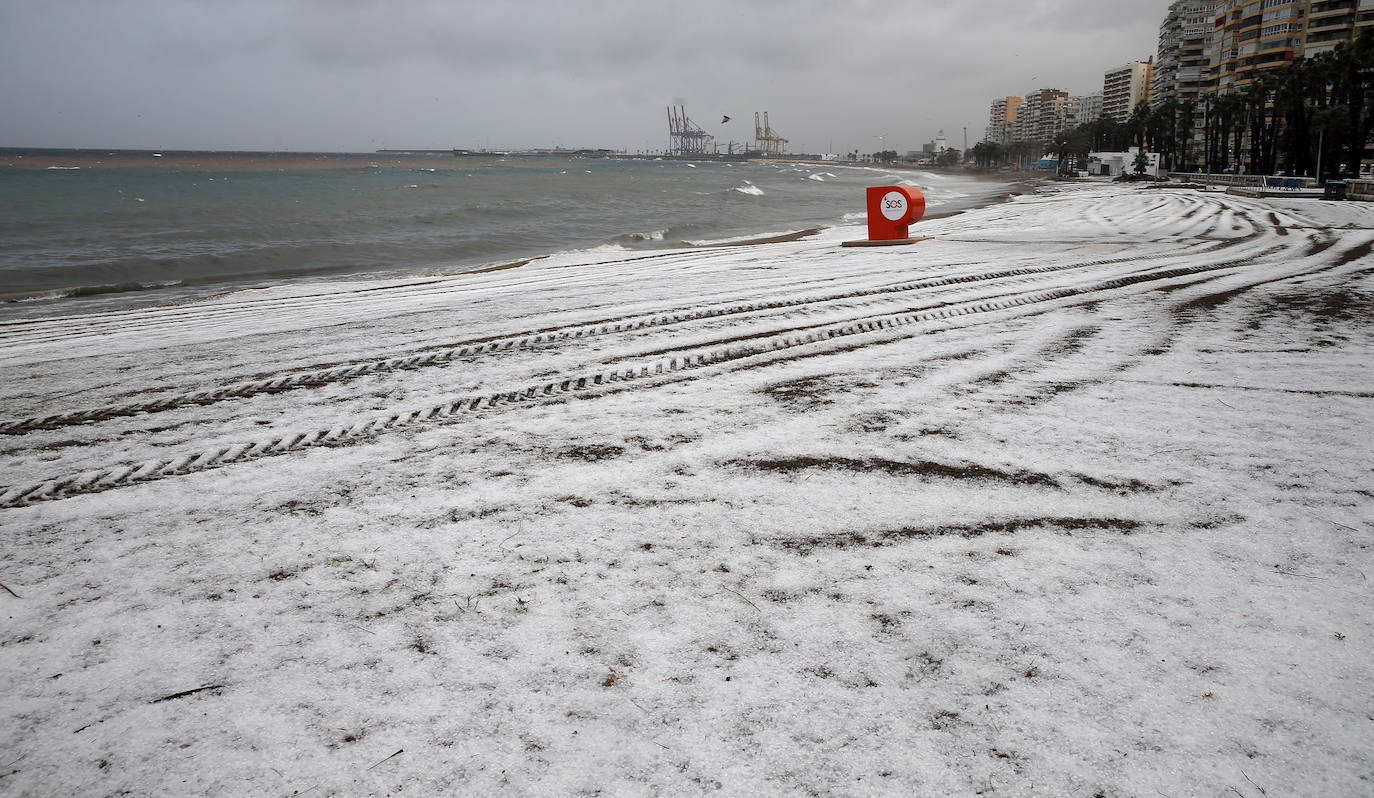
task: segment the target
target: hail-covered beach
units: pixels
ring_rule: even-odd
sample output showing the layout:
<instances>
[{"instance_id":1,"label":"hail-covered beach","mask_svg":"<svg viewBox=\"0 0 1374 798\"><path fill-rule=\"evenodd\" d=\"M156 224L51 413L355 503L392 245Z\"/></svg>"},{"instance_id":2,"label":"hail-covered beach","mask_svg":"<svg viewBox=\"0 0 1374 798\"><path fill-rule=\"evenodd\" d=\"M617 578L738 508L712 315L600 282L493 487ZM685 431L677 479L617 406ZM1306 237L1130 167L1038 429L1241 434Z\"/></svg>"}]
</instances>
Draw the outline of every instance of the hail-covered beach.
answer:
<instances>
[{"instance_id":1,"label":"hail-covered beach","mask_svg":"<svg viewBox=\"0 0 1374 798\"><path fill-rule=\"evenodd\" d=\"M1068 183L913 227L930 240L891 248L840 248L864 228L839 226L795 241L652 251L583 250L471 274L285 284L175 304L0 323L0 683L0 795L807 795L1348 796L1374 794L1374 325L1374 207L1357 203L1260 200L1184 188Z\"/></svg>"}]
</instances>

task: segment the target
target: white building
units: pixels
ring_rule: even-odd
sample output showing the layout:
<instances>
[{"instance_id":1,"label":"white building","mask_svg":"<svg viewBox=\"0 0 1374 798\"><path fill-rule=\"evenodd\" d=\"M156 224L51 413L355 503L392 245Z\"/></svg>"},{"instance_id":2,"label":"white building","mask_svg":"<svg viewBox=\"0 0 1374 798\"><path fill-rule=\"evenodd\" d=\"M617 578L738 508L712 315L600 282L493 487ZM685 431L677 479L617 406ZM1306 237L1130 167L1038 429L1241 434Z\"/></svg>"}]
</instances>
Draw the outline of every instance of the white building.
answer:
<instances>
[{"instance_id":1,"label":"white building","mask_svg":"<svg viewBox=\"0 0 1374 798\"><path fill-rule=\"evenodd\" d=\"M1089 152L1088 163L1088 171L1091 175L1110 176L1115 177L1123 174L1136 175L1135 165L1138 149L1134 147L1125 152ZM1146 152L1147 165L1144 174L1154 177L1159 175L1160 153Z\"/></svg>"}]
</instances>

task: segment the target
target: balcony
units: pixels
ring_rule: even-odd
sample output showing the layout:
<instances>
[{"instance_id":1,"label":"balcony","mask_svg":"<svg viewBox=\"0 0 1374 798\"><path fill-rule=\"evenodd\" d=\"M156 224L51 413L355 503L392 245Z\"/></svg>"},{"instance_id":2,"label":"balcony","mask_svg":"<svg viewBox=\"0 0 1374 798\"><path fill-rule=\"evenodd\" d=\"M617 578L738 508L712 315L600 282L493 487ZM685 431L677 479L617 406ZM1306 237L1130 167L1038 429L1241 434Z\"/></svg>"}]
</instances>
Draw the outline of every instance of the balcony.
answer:
<instances>
[{"instance_id":1,"label":"balcony","mask_svg":"<svg viewBox=\"0 0 1374 798\"><path fill-rule=\"evenodd\" d=\"M1308 25L1308 32L1326 30L1334 28L1348 28L1352 26L1355 20L1355 15L1347 13L1338 16L1322 17L1313 16L1309 18Z\"/></svg>"}]
</instances>

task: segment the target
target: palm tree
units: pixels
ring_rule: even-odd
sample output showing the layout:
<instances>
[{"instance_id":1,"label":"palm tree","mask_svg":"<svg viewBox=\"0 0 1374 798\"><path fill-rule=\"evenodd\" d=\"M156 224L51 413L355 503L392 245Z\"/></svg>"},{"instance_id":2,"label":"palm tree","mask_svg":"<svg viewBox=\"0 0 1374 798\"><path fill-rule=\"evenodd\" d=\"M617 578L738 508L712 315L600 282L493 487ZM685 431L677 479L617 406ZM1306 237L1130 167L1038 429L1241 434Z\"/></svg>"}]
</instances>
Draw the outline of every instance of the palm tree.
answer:
<instances>
[{"instance_id":1,"label":"palm tree","mask_svg":"<svg viewBox=\"0 0 1374 798\"><path fill-rule=\"evenodd\" d=\"M1035 154L1039 147L1038 143L1025 140L1019 140L1011 143L1008 149L1008 155L1011 160L1015 162L1017 169L1024 169L1026 161Z\"/></svg>"},{"instance_id":2,"label":"palm tree","mask_svg":"<svg viewBox=\"0 0 1374 798\"><path fill-rule=\"evenodd\" d=\"M1131 139L1134 145L1144 149L1149 149L1149 124L1150 110L1148 102L1142 100L1134 107L1126 124L1131 134Z\"/></svg>"},{"instance_id":3,"label":"palm tree","mask_svg":"<svg viewBox=\"0 0 1374 798\"><path fill-rule=\"evenodd\" d=\"M1161 153L1161 157L1166 169L1173 167L1176 138L1174 129L1175 125L1175 117L1178 111L1178 101L1171 98L1150 109L1144 119L1147 138L1151 145L1150 149Z\"/></svg>"},{"instance_id":4,"label":"palm tree","mask_svg":"<svg viewBox=\"0 0 1374 798\"><path fill-rule=\"evenodd\" d=\"M1361 35L1347 45L1339 46L1334 54L1333 67L1339 78L1336 85L1344 90L1346 105L1346 174L1358 176L1363 153L1374 130L1374 32L1366 28Z\"/></svg>"},{"instance_id":5,"label":"palm tree","mask_svg":"<svg viewBox=\"0 0 1374 798\"><path fill-rule=\"evenodd\" d=\"M1002 146L994 142L988 141L982 141L970 148L970 152L973 156L976 164L980 167L988 167L1000 160L1003 150Z\"/></svg>"},{"instance_id":6,"label":"palm tree","mask_svg":"<svg viewBox=\"0 0 1374 798\"><path fill-rule=\"evenodd\" d=\"M1232 134L1240 128L1235 124L1241 107L1240 96L1233 93L1212 93L1207 96L1208 111L1205 132L1207 137L1208 163L1209 172L1223 171L1232 164ZM1240 150L1237 144L1235 151Z\"/></svg>"},{"instance_id":7,"label":"palm tree","mask_svg":"<svg viewBox=\"0 0 1374 798\"><path fill-rule=\"evenodd\" d=\"M1195 117L1197 108L1194 100L1190 99L1176 104L1177 111L1174 120L1173 134L1175 158L1172 168L1182 171L1185 167L1190 168L1195 162L1191 146L1191 142Z\"/></svg>"}]
</instances>

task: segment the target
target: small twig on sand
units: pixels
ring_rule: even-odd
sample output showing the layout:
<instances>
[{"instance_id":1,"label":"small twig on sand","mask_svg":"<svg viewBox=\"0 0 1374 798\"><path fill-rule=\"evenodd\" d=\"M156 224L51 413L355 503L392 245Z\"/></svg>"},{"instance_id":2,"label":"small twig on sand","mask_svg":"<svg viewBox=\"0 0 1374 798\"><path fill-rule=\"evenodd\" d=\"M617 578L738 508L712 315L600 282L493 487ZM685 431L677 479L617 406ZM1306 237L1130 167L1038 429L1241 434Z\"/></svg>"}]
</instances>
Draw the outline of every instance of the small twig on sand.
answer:
<instances>
[{"instance_id":1,"label":"small twig on sand","mask_svg":"<svg viewBox=\"0 0 1374 798\"><path fill-rule=\"evenodd\" d=\"M1274 572L1282 574L1296 577L1312 579L1325 581L1325 577L1302 574L1294 572L1277 569Z\"/></svg>"},{"instance_id":2,"label":"small twig on sand","mask_svg":"<svg viewBox=\"0 0 1374 798\"><path fill-rule=\"evenodd\" d=\"M13 590L7 586L0 582L0 588L4 588L8 592L16 598L23 598Z\"/></svg>"},{"instance_id":3,"label":"small twig on sand","mask_svg":"<svg viewBox=\"0 0 1374 798\"><path fill-rule=\"evenodd\" d=\"M1248 781L1259 791L1262 796L1267 796L1267 792L1261 787L1251 779L1248 776L1244 771L1241 771L1243 776Z\"/></svg>"},{"instance_id":4,"label":"small twig on sand","mask_svg":"<svg viewBox=\"0 0 1374 798\"><path fill-rule=\"evenodd\" d=\"M223 688L225 686L217 683L183 691L152 700L148 703L158 703L172 700L188 696L203 691Z\"/></svg>"},{"instance_id":5,"label":"small twig on sand","mask_svg":"<svg viewBox=\"0 0 1374 798\"><path fill-rule=\"evenodd\" d=\"M728 587L724 587L724 589L736 595L745 601L758 612L762 610L753 602L742 594Z\"/></svg>"},{"instance_id":6,"label":"small twig on sand","mask_svg":"<svg viewBox=\"0 0 1374 798\"><path fill-rule=\"evenodd\" d=\"M399 749L399 750L390 755L382 760L381 760L368 768L369 771L374 768L395 757L399 755L404 752L404 749Z\"/></svg>"},{"instance_id":7,"label":"small twig on sand","mask_svg":"<svg viewBox=\"0 0 1374 798\"><path fill-rule=\"evenodd\" d=\"M1323 520L1335 526L1354 532L1359 532L1360 530L1350 526L1333 521L1329 519L1322 518L1319 520Z\"/></svg>"}]
</instances>

